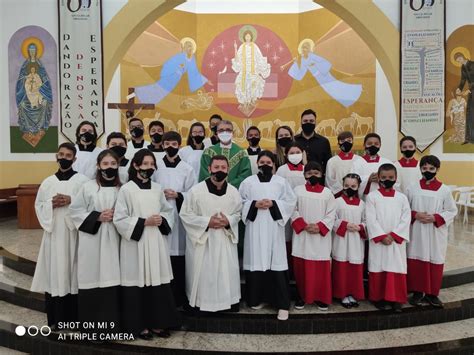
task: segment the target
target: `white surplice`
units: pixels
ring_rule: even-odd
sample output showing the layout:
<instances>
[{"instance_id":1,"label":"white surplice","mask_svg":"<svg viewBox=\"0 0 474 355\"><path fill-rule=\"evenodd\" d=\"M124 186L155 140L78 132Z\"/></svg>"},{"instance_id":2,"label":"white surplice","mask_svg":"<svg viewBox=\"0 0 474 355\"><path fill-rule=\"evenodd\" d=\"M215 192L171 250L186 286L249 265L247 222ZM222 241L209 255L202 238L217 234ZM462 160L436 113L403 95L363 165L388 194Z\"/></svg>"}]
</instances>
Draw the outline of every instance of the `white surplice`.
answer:
<instances>
[{"instance_id":1,"label":"white surplice","mask_svg":"<svg viewBox=\"0 0 474 355\"><path fill-rule=\"evenodd\" d=\"M457 208L452 196L450 189L443 183L437 191L420 188L424 180L422 180L410 186L407 191L407 197L410 203L411 209L415 212L423 212L434 215L438 215L443 219L445 223L437 228L433 223L424 224L416 220L411 226L411 239L407 248L408 258L436 264L444 264L448 241L448 229L457 214Z\"/></svg>"},{"instance_id":2,"label":"white surplice","mask_svg":"<svg viewBox=\"0 0 474 355\"><path fill-rule=\"evenodd\" d=\"M393 163L397 170L397 181L399 185L397 189L406 195L407 190L410 185L418 183L422 177L419 165L419 161L415 167L405 167L401 165L400 160Z\"/></svg>"},{"instance_id":3,"label":"white surplice","mask_svg":"<svg viewBox=\"0 0 474 355\"><path fill-rule=\"evenodd\" d=\"M359 188L359 197L365 200L366 197L370 192L375 191L379 188L379 182L369 182L368 180L369 176L373 173L377 173L379 167L383 164L392 164L391 160L378 156L376 160L369 160L369 162L363 157L353 162L352 171L360 176L362 181ZM366 191L367 184L370 184L370 188ZM393 188L397 188L397 183ZM364 192L367 191L367 193Z\"/></svg>"},{"instance_id":4,"label":"white surplice","mask_svg":"<svg viewBox=\"0 0 474 355\"><path fill-rule=\"evenodd\" d=\"M167 167L162 159L157 162L157 169L151 179L159 184L163 190L170 189L182 194L183 198L186 199L187 191L196 184L196 180L192 166L181 160L175 168ZM179 217L176 200L171 198L168 202L173 208L174 227L169 235L166 236L171 256L184 256L186 247L186 233L183 225Z\"/></svg>"},{"instance_id":5,"label":"white surplice","mask_svg":"<svg viewBox=\"0 0 474 355\"><path fill-rule=\"evenodd\" d=\"M82 174L76 173L68 180L61 181L54 175L45 179L40 186L35 202L35 209L38 220L44 231L31 288L35 292L46 292L54 296L62 297L68 294L78 294L77 270L77 231L70 217L69 205L53 209L52 204L52 198L58 193L70 196L73 203L75 196L83 184L90 180Z\"/></svg>"},{"instance_id":6,"label":"white surplice","mask_svg":"<svg viewBox=\"0 0 474 355\"><path fill-rule=\"evenodd\" d=\"M135 148L132 141L131 139L127 144L127 149L125 154L124 157L130 160L132 159L136 152L142 149L146 149L150 143L149 141L145 140L143 142L143 146L140 148Z\"/></svg>"},{"instance_id":7,"label":"white surplice","mask_svg":"<svg viewBox=\"0 0 474 355\"><path fill-rule=\"evenodd\" d=\"M292 246L292 255L302 259L324 261L331 260L331 234L330 232L334 225L336 208L335 199L330 189L321 186L322 192L317 192L307 191L306 185L300 185L295 188L295 193L297 197L297 206L291 218L292 221L302 218L306 224L315 223L322 223L327 230L327 234L323 236L321 233L315 234L310 234L304 230L297 234L294 231Z\"/></svg>"},{"instance_id":8,"label":"white surplice","mask_svg":"<svg viewBox=\"0 0 474 355\"><path fill-rule=\"evenodd\" d=\"M83 175L84 175L90 179L94 179L96 175L97 165L97 158L100 153L103 149L96 146L92 152L86 151L80 151L79 147L76 143L75 147L77 151L76 154L76 160L72 166L73 170Z\"/></svg>"},{"instance_id":9,"label":"white surplice","mask_svg":"<svg viewBox=\"0 0 474 355\"><path fill-rule=\"evenodd\" d=\"M296 201L296 197L289 183L282 176L273 175L269 182L260 182L258 175L252 175L244 180L240 186L239 191L243 201L242 219L246 226L245 230L244 249L244 270L255 271L264 271L268 270L277 271L283 271L288 269L285 239L285 226L295 210ZM252 202L260 199L269 199L275 202L281 214L282 218L276 221L273 219L269 210L259 209L255 221L253 222L247 219Z\"/></svg>"},{"instance_id":10,"label":"white surplice","mask_svg":"<svg viewBox=\"0 0 474 355\"><path fill-rule=\"evenodd\" d=\"M406 244L409 240L409 233L411 218L411 212L409 203L407 197L398 191L394 191L394 197L384 197L381 191L377 190L370 193L366 199L366 219L369 242L369 255L368 264L369 272L388 272L406 274L407 270ZM395 240L389 245L385 245L381 242L376 243L373 239L393 232L404 240L400 245Z\"/></svg>"},{"instance_id":11,"label":"white surplice","mask_svg":"<svg viewBox=\"0 0 474 355\"><path fill-rule=\"evenodd\" d=\"M123 185L118 194L113 221L119 233L122 237L120 252L121 286L156 286L169 283L173 277L167 240L156 226L145 226L139 242L130 238L140 218L145 219L155 214L159 214L166 219L172 231L174 225L173 208L166 200L161 185L151 182L151 189L141 189L134 181L130 181Z\"/></svg>"},{"instance_id":12,"label":"white surplice","mask_svg":"<svg viewBox=\"0 0 474 355\"><path fill-rule=\"evenodd\" d=\"M354 163L363 158L357 155L352 153L347 157L345 157L345 153L340 152L339 154L335 155L328 160L326 168L325 181L327 187L331 190L333 194L337 194L343 190L343 179L346 175L350 173L354 173L353 168Z\"/></svg>"},{"instance_id":13,"label":"white surplice","mask_svg":"<svg viewBox=\"0 0 474 355\"><path fill-rule=\"evenodd\" d=\"M83 223L90 223L87 219L93 212L93 220L102 212L107 209L114 209L119 189L118 187L109 187L99 186L95 180L91 180L83 185L70 207L70 212L71 218L75 226L79 231L78 250L78 277L79 289L85 289L109 287L120 285L120 263L119 259L120 243L121 238L112 222L99 222L100 226L96 234L90 234L79 229Z\"/></svg>"},{"instance_id":14,"label":"white surplice","mask_svg":"<svg viewBox=\"0 0 474 355\"><path fill-rule=\"evenodd\" d=\"M196 150L194 149L190 146L186 146L182 148L181 148L178 153L182 160L189 164L193 169L195 175L196 183L197 183L199 178L200 164L202 154L204 150Z\"/></svg>"},{"instance_id":15,"label":"white surplice","mask_svg":"<svg viewBox=\"0 0 474 355\"><path fill-rule=\"evenodd\" d=\"M225 195L219 196L210 192L207 184L204 180L189 190L180 212L180 216L187 233L186 262L186 293L192 307L198 307L204 311L216 311L230 308L232 304L238 303L240 299L240 277L237 247L238 239L238 226L242 205L239 192L228 183ZM230 224L230 228L218 229L208 228L210 217L216 214L224 214Z\"/></svg>"}]
</instances>

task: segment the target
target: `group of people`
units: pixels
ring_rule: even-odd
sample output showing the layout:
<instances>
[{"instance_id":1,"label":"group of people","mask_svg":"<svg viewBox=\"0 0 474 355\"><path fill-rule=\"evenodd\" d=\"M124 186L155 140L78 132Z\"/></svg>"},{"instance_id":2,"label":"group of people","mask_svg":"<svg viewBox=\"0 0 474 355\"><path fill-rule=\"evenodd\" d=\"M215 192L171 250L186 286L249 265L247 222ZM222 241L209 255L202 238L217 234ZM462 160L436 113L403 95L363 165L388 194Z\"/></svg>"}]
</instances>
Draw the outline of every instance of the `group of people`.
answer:
<instances>
[{"instance_id":1,"label":"group of people","mask_svg":"<svg viewBox=\"0 0 474 355\"><path fill-rule=\"evenodd\" d=\"M328 139L315 133L316 113L308 109L301 114L301 134L297 135L287 126L279 127L276 133L275 151L260 149L260 132L257 127L249 127L245 135L249 144L245 150L233 142L233 125L216 114L209 119L211 136L206 138L204 126L199 121L192 125L184 148L179 132L167 131L160 121L152 121L147 128L152 142L144 141L145 127L139 118L129 120L130 141L119 131L108 135L105 150L96 147L97 135L94 125L84 120L77 128L77 144L62 143L57 152L58 172L42 181L34 207L44 232L32 286L32 291L45 292L48 324L53 327L61 321L112 322L121 330L145 339L170 336L170 330L180 326L179 306L191 312L238 311L241 298L239 243L243 238L243 267L246 282L244 298L249 308L258 309L268 305L278 310L278 320L288 320L290 305L290 277L296 280L295 310L314 303L325 311L336 297L345 308L355 307L366 297L364 289L364 262L368 267L368 298L379 310L389 307L400 313L409 292L414 292L409 302L416 306L426 302L437 307L443 307L438 297L447 247L448 227L458 212L449 189L435 177L441 165L439 159L431 155L415 160L416 140L406 136L400 141L401 159L394 163L380 156L381 137L373 132L364 137L364 156L352 153L354 136L349 131L338 135L339 152L332 156Z\"/></svg>"}]
</instances>

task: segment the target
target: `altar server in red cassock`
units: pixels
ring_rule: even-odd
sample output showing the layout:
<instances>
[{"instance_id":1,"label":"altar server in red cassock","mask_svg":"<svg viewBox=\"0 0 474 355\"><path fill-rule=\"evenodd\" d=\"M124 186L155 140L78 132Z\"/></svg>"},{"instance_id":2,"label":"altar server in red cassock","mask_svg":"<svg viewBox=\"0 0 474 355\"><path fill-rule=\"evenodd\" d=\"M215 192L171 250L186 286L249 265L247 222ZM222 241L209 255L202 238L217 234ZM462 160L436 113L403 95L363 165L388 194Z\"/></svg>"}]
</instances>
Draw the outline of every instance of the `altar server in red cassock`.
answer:
<instances>
[{"instance_id":1,"label":"altar server in red cassock","mask_svg":"<svg viewBox=\"0 0 474 355\"><path fill-rule=\"evenodd\" d=\"M395 312L401 312L401 305L406 302L407 296L406 275L407 271L406 250L406 244L409 240L409 233L411 218L411 212L409 202L405 195L393 189L397 176L395 167L391 164L382 164L378 170L379 189L370 193L366 200L366 221L370 243L369 244L368 266L369 272L369 298L377 308L384 309L389 302Z\"/></svg>"},{"instance_id":2,"label":"altar server in red cassock","mask_svg":"<svg viewBox=\"0 0 474 355\"><path fill-rule=\"evenodd\" d=\"M436 179L436 174L441 166L438 158L432 155L423 157L420 162L423 178L408 188L407 195L412 211L411 240L407 248L408 256L408 269L407 282L409 291L415 291L409 302L414 305L420 305L424 300L436 307L443 307L442 303L437 297L440 291L448 240L448 228L458 212L449 188Z\"/></svg>"},{"instance_id":3,"label":"altar server in red cassock","mask_svg":"<svg viewBox=\"0 0 474 355\"><path fill-rule=\"evenodd\" d=\"M365 204L358 196L358 190L361 180L357 174L347 174L342 180L342 193L340 197L336 199L336 217L333 229L332 244L332 276L333 296L341 300L342 305L346 308L358 307L358 301L364 299L363 275L364 257L364 240L367 238L365 230Z\"/></svg>"}]
</instances>

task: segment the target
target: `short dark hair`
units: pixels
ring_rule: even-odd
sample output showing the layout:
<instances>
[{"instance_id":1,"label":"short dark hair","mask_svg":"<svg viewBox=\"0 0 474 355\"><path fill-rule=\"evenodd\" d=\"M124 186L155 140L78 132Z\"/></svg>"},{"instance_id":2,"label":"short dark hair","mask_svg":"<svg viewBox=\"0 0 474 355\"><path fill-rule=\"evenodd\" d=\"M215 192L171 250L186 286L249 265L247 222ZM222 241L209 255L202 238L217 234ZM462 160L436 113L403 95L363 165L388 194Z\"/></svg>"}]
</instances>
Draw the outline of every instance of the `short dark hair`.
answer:
<instances>
[{"instance_id":1,"label":"short dark hair","mask_svg":"<svg viewBox=\"0 0 474 355\"><path fill-rule=\"evenodd\" d=\"M439 159L436 156L432 155L425 155L427 156L423 156L420 161L420 167L422 167L424 165L429 164L435 166L438 170L440 167L441 163Z\"/></svg>"},{"instance_id":2,"label":"short dark hair","mask_svg":"<svg viewBox=\"0 0 474 355\"><path fill-rule=\"evenodd\" d=\"M143 126L143 122L140 118L134 117L129 120L128 125L130 126L131 123L137 121L139 121Z\"/></svg>"},{"instance_id":3,"label":"short dark hair","mask_svg":"<svg viewBox=\"0 0 474 355\"><path fill-rule=\"evenodd\" d=\"M151 121L148 126L148 131L150 131L152 127L157 126L161 127L164 132L165 128L164 125L161 121L155 120L153 121Z\"/></svg>"},{"instance_id":4,"label":"short dark hair","mask_svg":"<svg viewBox=\"0 0 474 355\"><path fill-rule=\"evenodd\" d=\"M145 157L150 155L153 159L155 167L156 169L156 159L154 154L149 150L145 148L143 148L136 152L131 160L128 172L129 176L129 180L133 180L133 178L135 178L137 174L137 170L135 169L133 165L134 163L138 165L138 166L142 164Z\"/></svg>"},{"instance_id":5,"label":"short dark hair","mask_svg":"<svg viewBox=\"0 0 474 355\"><path fill-rule=\"evenodd\" d=\"M88 125L92 126L93 128L94 134L97 140L97 132L96 127L93 122L87 121L83 121L77 126L76 131L76 143L79 144L80 144L80 137L79 139L80 130L83 126Z\"/></svg>"},{"instance_id":6,"label":"short dark hair","mask_svg":"<svg viewBox=\"0 0 474 355\"><path fill-rule=\"evenodd\" d=\"M106 140L106 144L109 145L110 141L113 139L118 139L116 138L123 139L126 144L127 142L127 140L124 134L120 132L113 132L108 135Z\"/></svg>"},{"instance_id":7,"label":"short dark hair","mask_svg":"<svg viewBox=\"0 0 474 355\"><path fill-rule=\"evenodd\" d=\"M416 139L414 137L410 136L406 136L401 139L399 145L400 143L400 147L402 146L403 142L408 141L409 141L413 142L416 147Z\"/></svg>"},{"instance_id":8,"label":"short dark hair","mask_svg":"<svg viewBox=\"0 0 474 355\"><path fill-rule=\"evenodd\" d=\"M307 109L303 111L300 117L301 118L305 115L311 114L312 115L316 118L317 116L315 111L311 109Z\"/></svg>"},{"instance_id":9,"label":"short dark hair","mask_svg":"<svg viewBox=\"0 0 474 355\"><path fill-rule=\"evenodd\" d=\"M313 161L311 161L307 163L304 168L304 173L305 173L312 170L316 170L322 172L320 173L324 173L323 170L323 169L320 163Z\"/></svg>"},{"instance_id":10,"label":"short dark hair","mask_svg":"<svg viewBox=\"0 0 474 355\"><path fill-rule=\"evenodd\" d=\"M256 126L251 126L247 129L246 134L247 135L249 134L247 133L251 130L255 130L258 131L259 134L261 134L261 133L260 129Z\"/></svg>"},{"instance_id":11,"label":"short dark hair","mask_svg":"<svg viewBox=\"0 0 474 355\"><path fill-rule=\"evenodd\" d=\"M73 155L76 156L77 150L73 143L67 142L64 143L60 144L58 147L58 152L61 148L65 148L73 152Z\"/></svg>"},{"instance_id":12,"label":"short dark hair","mask_svg":"<svg viewBox=\"0 0 474 355\"><path fill-rule=\"evenodd\" d=\"M381 144L381 137L376 133L372 132L367 134L366 135L364 138L364 145L368 139L371 138L377 138Z\"/></svg>"},{"instance_id":13,"label":"short dark hair","mask_svg":"<svg viewBox=\"0 0 474 355\"><path fill-rule=\"evenodd\" d=\"M349 131L344 131L340 133L339 133L337 137L338 142L340 140L344 140L348 138L352 138L353 140L354 136L353 138L353 133Z\"/></svg>"},{"instance_id":14,"label":"short dark hair","mask_svg":"<svg viewBox=\"0 0 474 355\"><path fill-rule=\"evenodd\" d=\"M222 116L221 116L218 114L212 114L209 119L209 122L211 122L211 120L217 118L215 119L223 120Z\"/></svg>"},{"instance_id":15,"label":"short dark hair","mask_svg":"<svg viewBox=\"0 0 474 355\"><path fill-rule=\"evenodd\" d=\"M263 157L265 156L271 159L274 165L276 165L276 158L275 154L268 150L263 150L258 154L257 158L257 162Z\"/></svg>"},{"instance_id":16,"label":"short dark hair","mask_svg":"<svg viewBox=\"0 0 474 355\"><path fill-rule=\"evenodd\" d=\"M460 57L464 58L462 59L466 59L466 58L464 54L460 52L456 52L454 55L454 60L456 60Z\"/></svg>"},{"instance_id":17,"label":"short dark hair","mask_svg":"<svg viewBox=\"0 0 474 355\"><path fill-rule=\"evenodd\" d=\"M212 156L209 163L209 167L211 167L213 162L216 161L226 161L226 162L229 167L229 162L227 158L223 155L215 155L213 156Z\"/></svg>"},{"instance_id":18,"label":"short dark hair","mask_svg":"<svg viewBox=\"0 0 474 355\"><path fill-rule=\"evenodd\" d=\"M395 166L393 164L389 163L383 163L378 169L377 175L378 174L379 176L381 172L384 171L395 171L395 175L397 175L397 170Z\"/></svg>"},{"instance_id":19,"label":"short dark hair","mask_svg":"<svg viewBox=\"0 0 474 355\"><path fill-rule=\"evenodd\" d=\"M188 136L187 141L187 145L190 146L194 145L194 143L192 139L192 131L194 127L201 127L203 130L205 136L206 134L205 126L200 122L194 122L190 127Z\"/></svg>"},{"instance_id":20,"label":"short dark hair","mask_svg":"<svg viewBox=\"0 0 474 355\"><path fill-rule=\"evenodd\" d=\"M177 132L173 131L169 131L163 134L162 142L169 141L177 141L179 145L181 145L182 139L181 135Z\"/></svg>"},{"instance_id":21,"label":"short dark hair","mask_svg":"<svg viewBox=\"0 0 474 355\"><path fill-rule=\"evenodd\" d=\"M291 148L296 147L302 151L303 152L304 152L304 148L297 142L293 141L292 143L288 144L285 148L285 155L288 155L288 153Z\"/></svg>"}]
</instances>

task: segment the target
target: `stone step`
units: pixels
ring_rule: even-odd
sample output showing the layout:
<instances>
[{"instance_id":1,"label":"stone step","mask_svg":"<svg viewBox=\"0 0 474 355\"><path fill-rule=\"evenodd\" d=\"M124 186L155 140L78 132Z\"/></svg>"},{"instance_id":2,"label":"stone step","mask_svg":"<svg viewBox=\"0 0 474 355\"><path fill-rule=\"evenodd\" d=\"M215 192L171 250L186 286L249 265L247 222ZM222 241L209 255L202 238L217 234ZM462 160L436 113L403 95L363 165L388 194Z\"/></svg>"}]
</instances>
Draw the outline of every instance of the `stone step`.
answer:
<instances>
[{"instance_id":1,"label":"stone step","mask_svg":"<svg viewBox=\"0 0 474 355\"><path fill-rule=\"evenodd\" d=\"M274 335L239 334L218 334L203 332L174 331L169 339L156 338L151 341L136 340L111 342L99 344L85 340L79 341L70 339L83 337L82 333L62 333L64 339L58 339L58 333L52 333L49 337L24 335L20 337L14 333L18 324L27 328L31 326L41 327L46 321L45 314L0 301L0 346L28 353L38 353L119 354L158 353L162 354L201 353L215 352L226 353L298 353L309 352L314 353L341 352L379 354L404 353L442 353L471 354L474 349L474 319L468 319L424 326L409 327L402 329L379 330L356 334L343 332L332 334L296 334Z\"/></svg>"}]
</instances>

